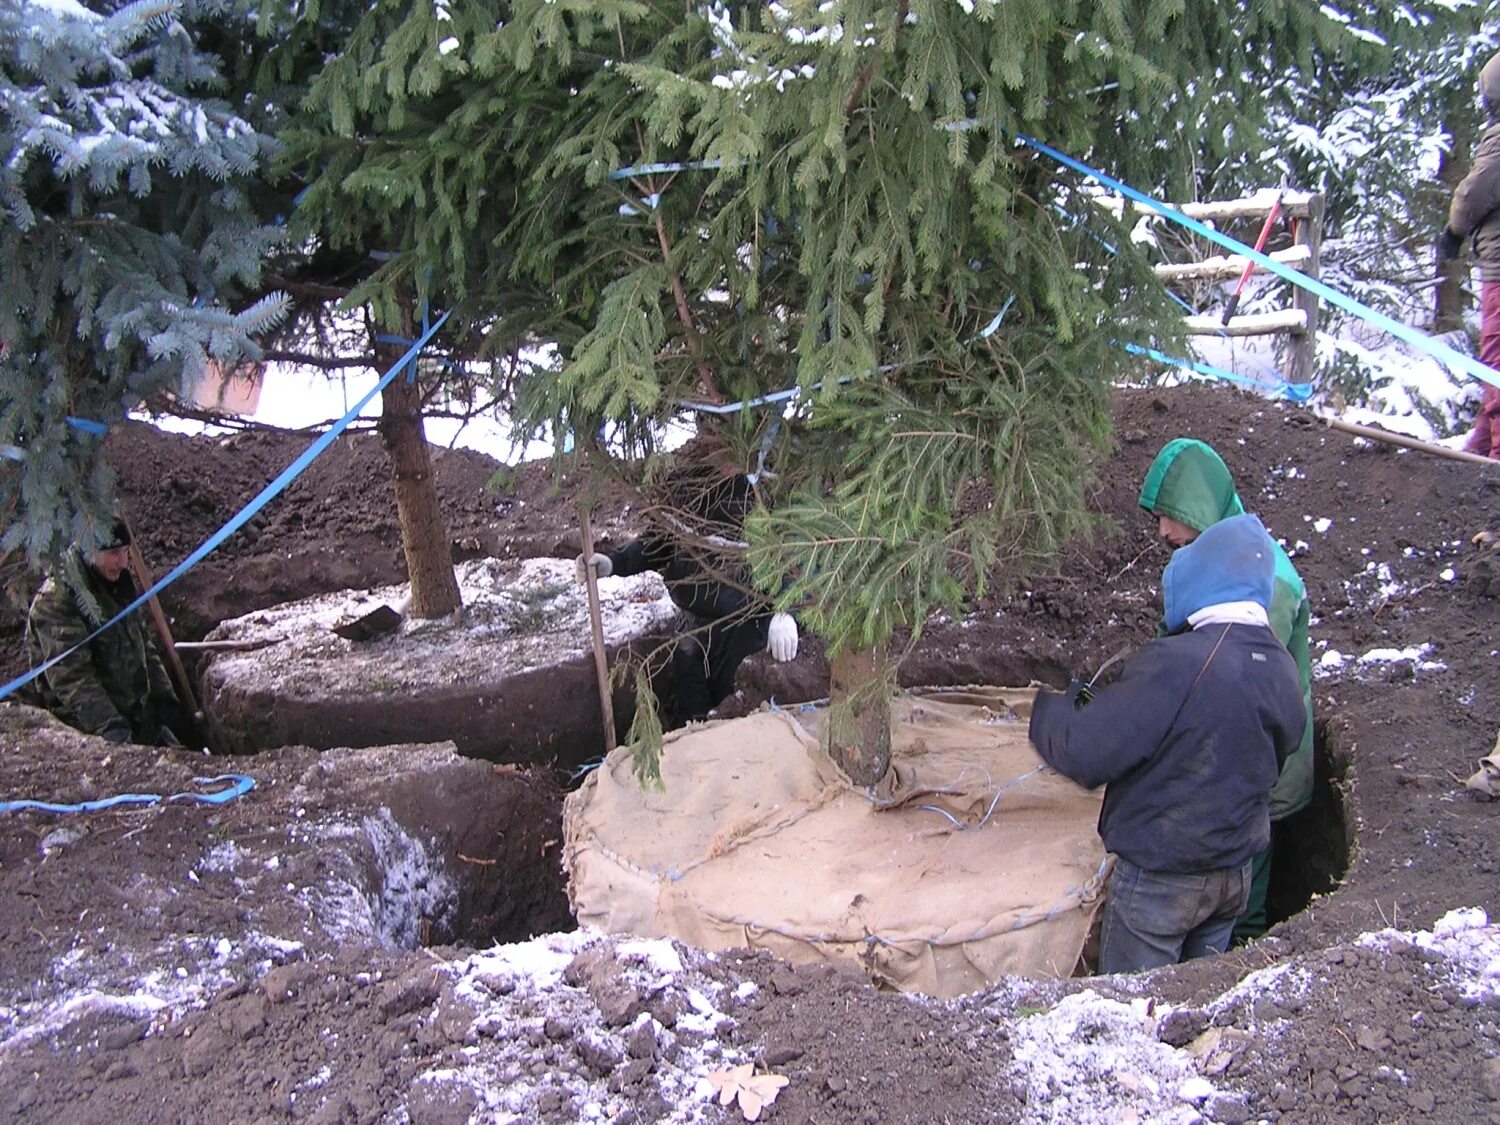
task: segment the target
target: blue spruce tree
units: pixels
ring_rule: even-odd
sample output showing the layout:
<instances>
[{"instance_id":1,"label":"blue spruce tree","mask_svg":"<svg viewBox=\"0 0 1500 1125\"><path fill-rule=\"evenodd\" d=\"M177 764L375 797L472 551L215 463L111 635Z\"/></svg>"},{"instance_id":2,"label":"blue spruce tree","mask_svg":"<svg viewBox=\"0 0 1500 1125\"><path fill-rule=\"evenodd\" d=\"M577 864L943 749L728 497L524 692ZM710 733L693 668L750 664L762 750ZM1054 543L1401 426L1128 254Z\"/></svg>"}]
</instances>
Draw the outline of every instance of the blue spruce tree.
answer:
<instances>
[{"instance_id":1,"label":"blue spruce tree","mask_svg":"<svg viewBox=\"0 0 1500 1125\"><path fill-rule=\"evenodd\" d=\"M99 433L145 401L190 386L214 360L231 362L256 355L253 337L276 324L284 302L275 294L235 310L241 294L255 292L261 259L277 235L256 220L247 190L273 143L214 94L220 85L217 60L199 48L178 1L85 5L61 0L51 4L0 4L0 196L0 292L0 455L0 510L5 515L0 550L24 549L34 562L54 552L72 536L86 536L110 499L113 479L100 455Z\"/></svg>"}]
</instances>

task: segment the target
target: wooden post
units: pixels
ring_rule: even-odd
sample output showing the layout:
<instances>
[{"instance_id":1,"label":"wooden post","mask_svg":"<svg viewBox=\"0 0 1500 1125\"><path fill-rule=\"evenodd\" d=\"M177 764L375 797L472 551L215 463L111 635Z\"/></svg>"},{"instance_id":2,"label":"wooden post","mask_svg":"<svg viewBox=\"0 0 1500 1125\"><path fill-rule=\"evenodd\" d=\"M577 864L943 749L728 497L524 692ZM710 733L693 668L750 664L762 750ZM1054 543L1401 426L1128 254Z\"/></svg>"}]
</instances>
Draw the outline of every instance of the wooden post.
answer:
<instances>
[{"instance_id":1,"label":"wooden post","mask_svg":"<svg viewBox=\"0 0 1500 1125\"><path fill-rule=\"evenodd\" d=\"M581 500L579 506L581 538L581 547L590 620L595 668L603 723L606 755L616 749L615 725L609 681L602 615L596 576L590 561L595 549L587 500Z\"/></svg>"},{"instance_id":2,"label":"wooden post","mask_svg":"<svg viewBox=\"0 0 1500 1125\"><path fill-rule=\"evenodd\" d=\"M1317 296L1298 285L1292 296L1293 308L1304 311L1306 316L1305 326L1291 335L1287 353L1286 376L1288 382L1294 384L1306 384L1311 382L1315 369L1320 300ZM1303 271L1311 278L1318 278L1325 199L1321 192L1310 196L1307 201L1307 216L1297 223L1297 243L1308 248Z\"/></svg>"},{"instance_id":3,"label":"wooden post","mask_svg":"<svg viewBox=\"0 0 1500 1125\"><path fill-rule=\"evenodd\" d=\"M192 685L180 658L168 623L157 598L153 595L146 603L160 643L163 657L181 701L188 709L195 723L202 722L203 714L198 705ZM130 567L142 594L154 585L154 580L136 544L134 534L131 530L128 551Z\"/></svg>"}]
</instances>

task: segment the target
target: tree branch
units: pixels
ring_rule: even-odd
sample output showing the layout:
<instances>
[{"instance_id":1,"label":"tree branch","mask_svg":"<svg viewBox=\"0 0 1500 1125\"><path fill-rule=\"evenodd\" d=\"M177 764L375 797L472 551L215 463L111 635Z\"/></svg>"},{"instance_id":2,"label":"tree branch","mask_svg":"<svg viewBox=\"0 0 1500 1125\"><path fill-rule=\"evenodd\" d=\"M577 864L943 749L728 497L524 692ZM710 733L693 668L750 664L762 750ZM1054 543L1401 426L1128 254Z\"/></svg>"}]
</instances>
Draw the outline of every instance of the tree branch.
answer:
<instances>
[{"instance_id":1,"label":"tree branch","mask_svg":"<svg viewBox=\"0 0 1500 1125\"><path fill-rule=\"evenodd\" d=\"M325 357L310 353L275 349L264 349L263 354L265 361L292 364L317 368L326 371L334 371L354 367L376 368L377 360L371 356L349 357Z\"/></svg>"},{"instance_id":2,"label":"tree branch","mask_svg":"<svg viewBox=\"0 0 1500 1125\"><path fill-rule=\"evenodd\" d=\"M852 116L869 85L874 75L877 59L871 59L857 77L845 105L844 112L845 117ZM904 24L909 12L909 0L901 0L897 10L894 28L898 30Z\"/></svg>"}]
</instances>

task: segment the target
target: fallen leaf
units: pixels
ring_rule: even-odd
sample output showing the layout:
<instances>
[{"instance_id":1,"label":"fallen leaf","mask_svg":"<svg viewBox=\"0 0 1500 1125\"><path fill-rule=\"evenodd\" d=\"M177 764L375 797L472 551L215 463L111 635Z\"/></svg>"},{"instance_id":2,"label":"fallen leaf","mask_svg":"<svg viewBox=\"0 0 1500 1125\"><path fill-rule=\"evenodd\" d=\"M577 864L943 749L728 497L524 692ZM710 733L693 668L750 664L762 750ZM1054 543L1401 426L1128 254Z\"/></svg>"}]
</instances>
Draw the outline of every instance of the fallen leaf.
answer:
<instances>
[{"instance_id":1,"label":"fallen leaf","mask_svg":"<svg viewBox=\"0 0 1500 1125\"><path fill-rule=\"evenodd\" d=\"M786 1077L769 1073L756 1075L752 1064L747 1063L722 1071L711 1072L707 1077L717 1092L720 1106L726 1106L738 1098L739 1108L747 1121L757 1121L763 1108L774 1102L781 1089L790 1082Z\"/></svg>"}]
</instances>

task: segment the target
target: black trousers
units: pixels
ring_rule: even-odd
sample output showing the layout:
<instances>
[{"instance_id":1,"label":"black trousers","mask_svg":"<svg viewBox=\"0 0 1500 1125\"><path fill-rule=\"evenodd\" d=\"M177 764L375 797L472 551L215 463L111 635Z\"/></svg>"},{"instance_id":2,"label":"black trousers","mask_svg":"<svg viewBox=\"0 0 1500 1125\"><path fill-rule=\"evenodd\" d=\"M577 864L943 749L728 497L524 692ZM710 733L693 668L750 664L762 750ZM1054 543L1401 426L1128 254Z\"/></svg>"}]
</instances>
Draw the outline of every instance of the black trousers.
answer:
<instances>
[{"instance_id":1,"label":"black trousers","mask_svg":"<svg viewBox=\"0 0 1500 1125\"><path fill-rule=\"evenodd\" d=\"M733 692L736 671L744 658L766 648L770 617L763 614L711 620L684 614L684 624L671 657L677 712L684 721L700 720Z\"/></svg>"}]
</instances>

